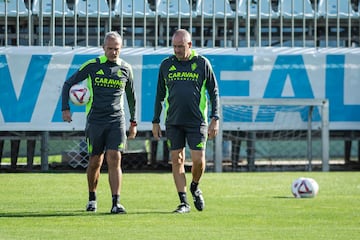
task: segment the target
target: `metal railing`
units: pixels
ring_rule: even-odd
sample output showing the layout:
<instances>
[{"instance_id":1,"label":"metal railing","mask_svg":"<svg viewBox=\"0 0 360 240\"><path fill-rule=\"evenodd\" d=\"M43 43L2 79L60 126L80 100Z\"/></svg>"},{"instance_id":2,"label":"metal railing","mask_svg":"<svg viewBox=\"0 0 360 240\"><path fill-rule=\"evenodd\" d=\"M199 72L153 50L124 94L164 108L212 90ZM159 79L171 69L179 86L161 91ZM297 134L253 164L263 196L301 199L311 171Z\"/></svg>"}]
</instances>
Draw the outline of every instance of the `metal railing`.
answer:
<instances>
[{"instance_id":1,"label":"metal railing","mask_svg":"<svg viewBox=\"0 0 360 240\"><path fill-rule=\"evenodd\" d=\"M310 47L358 47L360 40L359 29L360 25L359 0L228 0L62 0L0 0L0 46L99 46L105 33L110 30L118 31L123 35L125 45L129 47L166 47L170 45L172 32L178 28L187 28L192 34L195 47L265 47L269 46Z\"/></svg>"}]
</instances>

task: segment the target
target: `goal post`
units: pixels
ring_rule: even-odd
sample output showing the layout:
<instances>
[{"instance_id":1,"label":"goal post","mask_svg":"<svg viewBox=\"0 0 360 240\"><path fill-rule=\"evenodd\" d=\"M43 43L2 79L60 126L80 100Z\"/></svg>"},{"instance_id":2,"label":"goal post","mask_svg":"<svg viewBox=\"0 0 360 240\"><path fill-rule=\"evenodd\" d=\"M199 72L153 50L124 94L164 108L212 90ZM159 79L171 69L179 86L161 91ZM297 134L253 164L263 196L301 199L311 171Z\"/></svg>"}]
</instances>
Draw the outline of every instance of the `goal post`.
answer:
<instances>
[{"instance_id":1,"label":"goal post","mask_svg":"<svg viewBox=\"0 0 360 240\"><path fill-rule=\"evenodd\" d=\"M224 132L242 132L246 133L248 146L247 152L248 166L251 171L255 165L255 157L256 151L251 145L256 143L257 139L256 134L263 131L263 135L267 137L268 141L272 141L271 137L276 135L278 140L283 135L279 134L288 131L292 131L294 136L300 132L305 134L302 137L307 143L306 157L308 162L308 170L312 171L312 131L319 131L321 146L321 165L322 171L329 171L329 104L327 99L291 98L266 98L258 99L239 97L221 97L220 102L220 113L219 132L215 140L214 168L215 172L223 172L223 156Z\"/></svg>"}]
</instances>

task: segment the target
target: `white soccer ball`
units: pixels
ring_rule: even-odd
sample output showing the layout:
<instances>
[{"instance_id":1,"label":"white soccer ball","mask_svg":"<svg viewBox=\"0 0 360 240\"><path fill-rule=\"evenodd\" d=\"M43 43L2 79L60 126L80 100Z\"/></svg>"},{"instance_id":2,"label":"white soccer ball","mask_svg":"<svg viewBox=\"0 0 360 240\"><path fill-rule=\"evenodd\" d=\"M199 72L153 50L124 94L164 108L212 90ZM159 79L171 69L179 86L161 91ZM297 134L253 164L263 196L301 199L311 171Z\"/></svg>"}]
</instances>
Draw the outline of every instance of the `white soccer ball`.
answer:
<instances>
[{"instance_id":1,"label":"white soccer ball","mask_svg":"<svg viewBox=\"0 0 360 240\"><path fill-rule=\"evenodd\" d=\"M317 182L313 179L312 178L308 178L300 177L292 182L291 189L292 193L295 198L312 198L316 196L317 195L319 190L319 186Z\"/></svg>"},{"instance_id":2,"label":"white soccer ball","mask_svg":"<svg viewBox=\"0 0 360 240\"><path fill-rule=\"evenodd\" d=\"M78 84L76 84L71 87L69 91L69 95L71 102L75 105L79 106L86 105L88 102L90 98L90 91L86 86Z\"/></svg>"}]
</instances>

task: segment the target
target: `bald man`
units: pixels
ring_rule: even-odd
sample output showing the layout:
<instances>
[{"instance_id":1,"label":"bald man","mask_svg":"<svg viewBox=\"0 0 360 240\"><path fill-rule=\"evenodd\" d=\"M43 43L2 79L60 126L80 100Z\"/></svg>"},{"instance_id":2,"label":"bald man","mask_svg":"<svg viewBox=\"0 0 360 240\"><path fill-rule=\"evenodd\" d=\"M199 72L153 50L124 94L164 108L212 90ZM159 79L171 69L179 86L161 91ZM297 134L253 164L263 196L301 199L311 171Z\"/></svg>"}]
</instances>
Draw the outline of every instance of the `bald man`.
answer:
<instances>
[{"instance_id":1,"label":"bald man","mask_svg":"<svg viewBox=\"0 0 360 240\"><path fill-rule=\"evenodd\" d=\"M155 139L161 139L160 117L163 103L165 103L166 115L165 121L167 142L169 148L172 165L172 172L180 203L174 211L176 213L186 213L190 212L190 205L187 201L185 167L185 148L186 143L190 149L192 164L191 172L192 178L190 188L195 208L199 211L203 210L205 206L205 201L199 186L200 180L205 170L206 163L205 156L207 138L211 139L216 136L219 128L219 97L218 86L216 78L209 60L192 49L192 42L190 33L184 29L178 29L174 34L172 38L172 42L174 54L164 59L161 64L158 76L157 90L155 102L152 132ZM208 104L207 93L209 95L211 110L209 118L208 116Z\"/></svg>"}]
</instances>

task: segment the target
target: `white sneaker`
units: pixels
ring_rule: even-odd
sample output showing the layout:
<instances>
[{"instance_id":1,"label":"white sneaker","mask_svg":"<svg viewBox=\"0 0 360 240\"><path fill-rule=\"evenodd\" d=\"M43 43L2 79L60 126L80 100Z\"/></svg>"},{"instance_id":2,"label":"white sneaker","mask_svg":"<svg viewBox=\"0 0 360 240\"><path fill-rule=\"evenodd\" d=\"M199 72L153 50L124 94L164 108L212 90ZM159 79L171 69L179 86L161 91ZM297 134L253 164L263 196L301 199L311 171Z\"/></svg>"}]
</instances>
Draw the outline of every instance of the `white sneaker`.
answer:
<instances>
[{"instance_id":1,"label":"white sneaker","mask_svg":"<svg viewBox=\"0 0 360 240\"><path fill-rule=\"evenodd\" d=\"M96 212L97 206L97 202L95 201L89 201L86 206L86 211L92 212Z\"/></svg>"},{"instance_id":2,"label":"white sneaker","mask_svg":"<svg viewBox=\"0 0 360 240\"><path fill-rule=\"evenodd\" d=\"M185 213L189 213L190 211L190 206L186 203L182 203L177 207L178 208L174 210L173 213L182 213L180 214Z\"/></svg>"}]
</instances>

